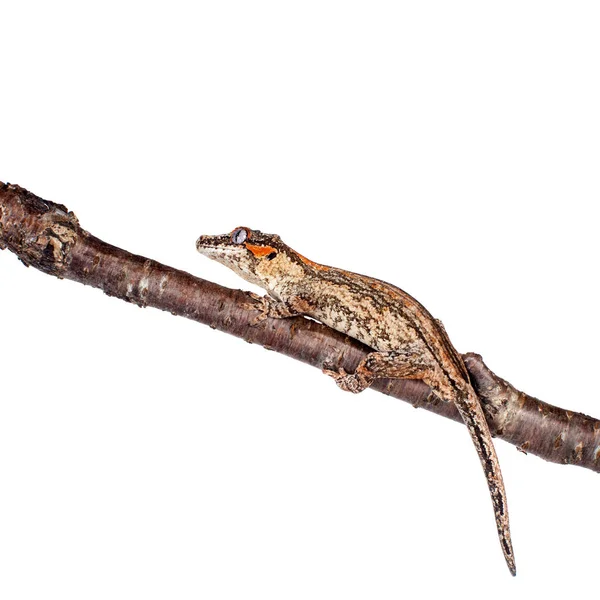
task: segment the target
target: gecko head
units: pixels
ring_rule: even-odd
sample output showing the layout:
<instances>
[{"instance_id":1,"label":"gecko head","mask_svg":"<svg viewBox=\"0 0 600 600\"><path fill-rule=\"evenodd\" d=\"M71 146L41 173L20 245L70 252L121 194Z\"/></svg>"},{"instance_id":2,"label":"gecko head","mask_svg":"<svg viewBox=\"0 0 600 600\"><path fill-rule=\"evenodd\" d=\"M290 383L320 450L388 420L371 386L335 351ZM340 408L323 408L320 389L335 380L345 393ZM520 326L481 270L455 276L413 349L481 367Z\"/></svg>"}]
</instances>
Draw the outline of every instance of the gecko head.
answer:
<instances>
[{"instance_id":1,"label":"gecko head","mask_svg":"<svg viewBox=\"0 0 600 600\"><path fill-rule=\"evenodd\" d=\"M230 233L216 236L204 235L200 236L196 243L197 250L202 254L228 267L245 279L266 289L272 291L276 285L291 276L301 274L295 266L297 261L292 258L297 254L282 241L278 235L265 233L245 227L237 227Z\"/></svg>"}]
</instances>

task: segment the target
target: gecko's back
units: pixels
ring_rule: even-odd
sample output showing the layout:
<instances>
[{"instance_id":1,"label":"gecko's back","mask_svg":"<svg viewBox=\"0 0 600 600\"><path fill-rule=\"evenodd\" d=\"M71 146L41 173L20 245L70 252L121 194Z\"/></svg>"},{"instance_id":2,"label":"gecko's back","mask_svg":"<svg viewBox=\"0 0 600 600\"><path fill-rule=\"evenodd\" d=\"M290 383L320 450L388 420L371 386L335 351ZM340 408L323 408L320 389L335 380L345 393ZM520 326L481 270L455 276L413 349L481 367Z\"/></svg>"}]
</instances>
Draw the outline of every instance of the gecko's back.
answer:
<instances>
[{"instance_id":1,"label":"gecko's back","mask_svg":"<svg viewBox=\"0 0 600 600\"><path fill-rule=\"evenodd\" d=\"M424 306L403 290L384 281L332 267L321 265L297 255L304 266L304 275L293 282L287 281L273 290L274 295L285 301L294 296L305 298L309 309L305 313L329 326L358 340L377 351L390 352L408 344L425 355L429 354L436 364L444 366L443 372L448 379L445 385L469 383L469 376L463 361L451 342L441 323L434 318Z\"/></svg>"}]
</instances>

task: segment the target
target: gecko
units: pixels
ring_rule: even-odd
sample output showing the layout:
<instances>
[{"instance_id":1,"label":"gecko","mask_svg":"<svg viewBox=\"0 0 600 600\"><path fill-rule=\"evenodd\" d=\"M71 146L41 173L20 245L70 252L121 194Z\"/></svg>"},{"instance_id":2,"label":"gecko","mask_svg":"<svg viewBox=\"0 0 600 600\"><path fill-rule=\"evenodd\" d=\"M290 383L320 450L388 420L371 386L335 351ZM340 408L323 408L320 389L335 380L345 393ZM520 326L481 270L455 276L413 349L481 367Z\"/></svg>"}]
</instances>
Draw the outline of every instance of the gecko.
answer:
<instances>
[{"instance_id":1,"label":"gecko","mask_svg":"<svg viewBox=\"0 0 600 600\"><path fill-rule=\"evenodd\" d=\"M201 235L195 244L200 253L230 268L244 279L265 289L268 293L262 297L252 293L253 302L248 305L258 311L254 325L268 318L285 318L301 315L310 317L365 344L372 349L351 374L342 369L324 368L324 372L333 378L341 389L355 393L361 392L379 378L421 379L441 401L453 402L467 427L483 468L494 509L498 538L511 575L517 574L510 533L507 500L499 463L490 432L478 397L470 382L469 374L461 357L452 344L441 322L433 317L423 305L398 287L378 279L317 263L303 256L284 243L279 236L244 227L238 227L230 233L221 235Z\"/></svg>"}]
</instances>

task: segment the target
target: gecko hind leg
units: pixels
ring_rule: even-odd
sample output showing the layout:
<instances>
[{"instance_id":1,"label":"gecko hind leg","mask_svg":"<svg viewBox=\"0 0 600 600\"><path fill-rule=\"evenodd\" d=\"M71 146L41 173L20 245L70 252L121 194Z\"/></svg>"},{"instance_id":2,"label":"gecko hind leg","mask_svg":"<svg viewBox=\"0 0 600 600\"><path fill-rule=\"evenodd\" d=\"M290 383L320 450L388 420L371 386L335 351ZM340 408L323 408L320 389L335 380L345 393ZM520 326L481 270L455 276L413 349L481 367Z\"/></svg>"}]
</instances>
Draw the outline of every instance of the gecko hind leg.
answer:
<instances>
[{"instance_id":1,"label":"gecko hind leg","mask_svg":"<svg viewBox=\"0 0 600 600\"><path fill-rule=\"evenodd\" d=\"M498 535L505 558L511 574L516 575L515 561L510 532L506 496L499 463L488 426L478 398L469 384L459 392L445 387L435 364L421 354L408 347L397 351L387 352L370 352L358 365L354 373L348 374L343 369L335 370L324 369L325 373L334 378L340 389L357 393L368 387L378 378L388 378L421 379L432 388L432 393L441 398L452 399L469 431L484 471L493 505Z\"/></svg>"},{"instance_id":2,"label":"gecko hind leg","mask_svg":"<svg viewBox=\"0 0 600 600\"><path fill-rule=\"evenodd\" d=\"M366 355L356 368L354 372L350 374L341 368L337 370L324 368L323 372L334 379L337 385L343 390L358 393L369 387L375 379L382 378L417 379L426 379L428 374L432 371L433 366L422 354L409 347L398 350L387 352L372 352Z\"/></svg>"}]
</instances>

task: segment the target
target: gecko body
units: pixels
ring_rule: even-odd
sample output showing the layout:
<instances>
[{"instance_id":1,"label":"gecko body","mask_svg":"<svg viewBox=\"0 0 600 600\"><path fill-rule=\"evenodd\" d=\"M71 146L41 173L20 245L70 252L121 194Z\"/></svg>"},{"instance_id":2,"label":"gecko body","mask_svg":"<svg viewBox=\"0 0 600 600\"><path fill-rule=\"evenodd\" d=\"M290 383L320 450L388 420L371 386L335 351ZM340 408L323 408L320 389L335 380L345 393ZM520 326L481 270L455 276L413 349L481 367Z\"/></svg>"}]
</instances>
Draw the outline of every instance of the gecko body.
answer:
<instances>
[{"instance_id":1,"label":"gecko body","mask_svg":"<svg viewBox=\"0 0 600 600\"><path fill-rule=\"evenodd\" d=\"M374 350L365 357L351 375L342 370L324 369L342 389L356 393L368 388L376 378L406 378L423 380L440 399L454 403L467 427L480 458L493 504L499 540L508 566L513 576L516 571L509 526L506 496L499 464L487 423L478 398L471 384L463 360L450 341L442 325L414 298L399 288L383 281L314 262L301 255L281 241L280 237L240 226L228 234L200 237L196 243L199 252L229 267L245 279L266 289L269 295L258 298L258 313L257 322L267 317L283 318L299 315L309 316L364 343Z\"/></svg>"}]
</instances>

